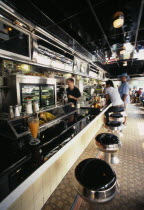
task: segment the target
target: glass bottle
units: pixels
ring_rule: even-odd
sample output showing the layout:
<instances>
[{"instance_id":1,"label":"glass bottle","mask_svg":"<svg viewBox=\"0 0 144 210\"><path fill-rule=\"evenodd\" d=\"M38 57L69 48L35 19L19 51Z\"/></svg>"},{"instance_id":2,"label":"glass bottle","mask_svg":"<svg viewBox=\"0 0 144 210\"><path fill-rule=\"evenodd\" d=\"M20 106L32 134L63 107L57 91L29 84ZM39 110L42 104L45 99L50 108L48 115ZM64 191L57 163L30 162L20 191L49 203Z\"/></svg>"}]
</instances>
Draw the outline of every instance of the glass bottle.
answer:
<instances>
[{"instance_id":1,"label":"glass bottle","mask_svg":"<svg viewBox=\"0 0 144 210\"><path fill-rule=\"evenodd\" d=\"M65 105L68 101L67 93L66 88L63 93L63 102Z\"/></svg>"},{"instance_id":2,"label":"glass bottle","mask_svg":"<svg viewBox=\"0 0 144 210\"><path fill-rule=\"evenodd\" d=\"M77 113L80 114L80 103L77 103L76 107L77 105Z\"/></svg>"},{"instance_id":3,"label":"glass bottle","mask_svg":"<svg viewBox=\"0 0 144 210\"><path fill-rule=\"evenodd\" d=\"M39 110L39 106L38 101L34 101L33 104L33 109L34 113L38 112Z\"/></svg>"},{"instance_id":4,"label":"glass bottle","mask_svg":"<svg viewBox=\"0 0 144 210\"><path fill-rule=\"evenodd\" d=\"M9 106L9 117L10 119L14 118L14 115L13 106Z\"/></svg>"},{"instance_id":5,"label":"glass bottle","mask_svg":"<svg viewBox=\"0 0 144 210\"><path fill-rule=\"evenodd\" d=\"M19 117L20 116L19 107L18 105L15 105L15 117Z\"/></svg>"},{"instance_id":6,"label":"glass bottle","mask_svg":"<svg viewBox=\"0 0 144 210\"><path fill-rule=\"evenodd\" d=\"M26 114L32 114L33 113L32 108L32 102L30 101L29 100L26 104Z\"/></svg>"}]
</instances>

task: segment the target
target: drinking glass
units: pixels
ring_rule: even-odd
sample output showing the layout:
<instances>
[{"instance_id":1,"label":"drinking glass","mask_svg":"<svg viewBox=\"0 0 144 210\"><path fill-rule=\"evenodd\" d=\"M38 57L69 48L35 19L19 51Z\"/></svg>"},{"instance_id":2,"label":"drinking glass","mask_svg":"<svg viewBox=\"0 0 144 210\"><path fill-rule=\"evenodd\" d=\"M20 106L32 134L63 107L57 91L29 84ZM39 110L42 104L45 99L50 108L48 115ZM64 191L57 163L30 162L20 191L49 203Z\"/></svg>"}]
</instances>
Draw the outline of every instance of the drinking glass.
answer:
<instances>
[{"instance_id":1,"label":"drinking glass","mask_svg":"<svg viewBox=\"0 0 144 210\"><path fill-rule=\"evenodd\" d=\"M40 143L40 141L37 137L39 129L39 118L35 117L29 117L28 120L28 125L31 135L30 145L36 145Z\"/></svg>"}]
</instances>

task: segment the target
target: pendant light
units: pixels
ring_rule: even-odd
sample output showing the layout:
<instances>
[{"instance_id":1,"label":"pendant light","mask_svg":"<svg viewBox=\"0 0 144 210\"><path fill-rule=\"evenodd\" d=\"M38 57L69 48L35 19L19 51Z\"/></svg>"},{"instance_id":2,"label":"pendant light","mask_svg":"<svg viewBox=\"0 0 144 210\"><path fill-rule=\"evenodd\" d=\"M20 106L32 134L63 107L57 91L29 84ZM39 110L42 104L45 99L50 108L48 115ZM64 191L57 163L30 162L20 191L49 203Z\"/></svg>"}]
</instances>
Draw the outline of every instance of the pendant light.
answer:
<instances>
[{"instance_id":1,"label":"pendant light","mask_svg":"<svg viewBox=\"0 0 144 210\"><path fill-rule=\"evenodd\" d=\"M114 14L113 27L115 28L119 28L123 26L124 22L124 16L123 12L117 12Z\"/></svg>"},{"instance_id":2,"label":"pendant light","mask_svg":"<svg viewBox=\"0 0 144 210\"><path fill-rule=\"evenodd\" d=\"M127 66L127 61L124 61L123 64L123 66Z\"/></svg>"}]
</instances>

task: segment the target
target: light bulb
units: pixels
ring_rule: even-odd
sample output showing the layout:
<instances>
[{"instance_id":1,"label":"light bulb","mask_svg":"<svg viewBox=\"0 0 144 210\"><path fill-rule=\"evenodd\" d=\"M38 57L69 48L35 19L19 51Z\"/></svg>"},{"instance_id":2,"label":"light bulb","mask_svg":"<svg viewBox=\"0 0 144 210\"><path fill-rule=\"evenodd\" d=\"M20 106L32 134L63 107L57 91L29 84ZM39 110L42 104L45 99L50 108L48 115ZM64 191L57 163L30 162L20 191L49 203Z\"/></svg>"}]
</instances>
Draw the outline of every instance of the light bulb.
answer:
<instances>
[{"instance_id":1,"label":"light bulb","mask_svg":"<svg viewBox=\"0 0 144 210\"><path fill-rule=\"evenodd\" d=\"M124 16L123 12L119 11L120 12L116 12L114 15L113 26L115 28L119 28L123 26L124 22Z\"/></svg>"},{"instance_id":2,"label":"light bulb","mask_svg":"<svg viewBox=\"0 0 144 210\"><path fill-rule=\"evenodd\" d=\"M122 27L124 23L124 19L123 18L119 18L115 20L114 19L113 26L114 28L118 28Z\"/></svg>"}]
</instances>

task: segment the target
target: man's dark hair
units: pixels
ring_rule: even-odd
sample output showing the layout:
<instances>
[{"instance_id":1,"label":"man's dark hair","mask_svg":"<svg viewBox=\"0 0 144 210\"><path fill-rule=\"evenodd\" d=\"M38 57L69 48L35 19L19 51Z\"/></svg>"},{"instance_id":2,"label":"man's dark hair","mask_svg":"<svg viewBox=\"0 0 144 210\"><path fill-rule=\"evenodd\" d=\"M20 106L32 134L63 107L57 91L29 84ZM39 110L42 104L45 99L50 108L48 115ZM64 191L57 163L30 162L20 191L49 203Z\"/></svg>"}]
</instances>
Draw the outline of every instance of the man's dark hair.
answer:
<instances>
[{"instance_id":1,"label":"man's dark hair","mask_svg":"<svg viewBox=\"0 0 144 210\"><path fill-rule=\"evenodd\" d=\"M112 81L111 80L107 80L109 81L106 81L106 85L111 85L109 86L114 87L114 85Z\"/></svg>"},{"instance_id":2,"label":"man's dark hair","mask_svg":"<svg viewBox=\"0 0 144 210\"><path fill-rule=\"evenodd\" d=\"M74 83L74 79L72 78L68 78L67 81L69 80L69 81Z\"/></svg>"}]
</instances>

